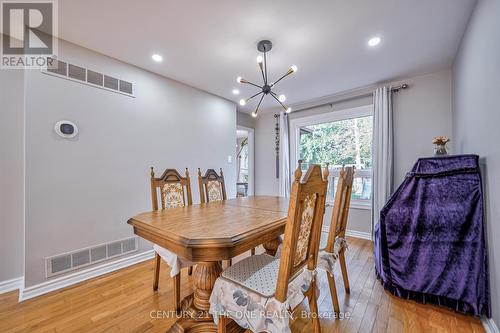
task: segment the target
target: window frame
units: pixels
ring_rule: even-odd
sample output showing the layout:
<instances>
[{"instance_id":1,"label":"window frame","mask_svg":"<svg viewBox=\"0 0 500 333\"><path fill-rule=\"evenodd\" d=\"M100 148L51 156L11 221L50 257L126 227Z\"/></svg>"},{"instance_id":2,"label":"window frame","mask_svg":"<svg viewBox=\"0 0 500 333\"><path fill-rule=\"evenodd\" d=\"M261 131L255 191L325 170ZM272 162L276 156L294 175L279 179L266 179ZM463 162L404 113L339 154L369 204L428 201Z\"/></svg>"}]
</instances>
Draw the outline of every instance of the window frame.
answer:
<instances>
[{"instance_id":1,"label":"window frame","mask_svg":"<svg viewBox=\"0 0 500 333\"><path fill-rule=\"evenodd\" d=\"M298 148L300 145L300 127L315 125L326 123L339 121L356 118L371 116L373 117L374 113L374 108L373 104L361 106L337 111L332 111L315 115L298 118L290 119L291 138L290 139L290 148L291 156L295 156L295 159L290 158L290 170L295 170L297 161L300 159L300 154ZM372 200L352 199L351 201L350 208L372 210ZM332 199L327 199L327 205L331 205L334 203ZM371 173L373 183L373 170ZM372 189L372 196L373 194L373 187Z\"/></svg>"}]
</instances>

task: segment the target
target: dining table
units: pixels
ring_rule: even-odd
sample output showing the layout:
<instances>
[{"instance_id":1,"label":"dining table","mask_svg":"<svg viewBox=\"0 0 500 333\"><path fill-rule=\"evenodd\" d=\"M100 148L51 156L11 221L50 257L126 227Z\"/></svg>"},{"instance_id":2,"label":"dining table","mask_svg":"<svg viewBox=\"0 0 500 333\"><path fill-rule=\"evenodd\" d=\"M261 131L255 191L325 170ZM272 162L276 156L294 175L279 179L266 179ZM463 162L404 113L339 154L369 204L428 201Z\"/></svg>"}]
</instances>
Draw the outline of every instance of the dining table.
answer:
<instances>
[{"instance_id":1,"label":"dining table","mask_svg":"<svg viewBox=\"0 0 500 333\"><path fill-rule=\"evenodd\" d=\"M217 332L217 328L209 311L210 306L209 299L216 280L222 273L222 261L231 259L262 244L267 254L275 254L281 242L281 236L284 232L289 202L287 198L271 196L249 196L182 207L144 212L129 219L128 223L133 226L135 234L175 253L179 256L196 264L192 277L194 292L183 299L181 306L181 314L167 332L173 333L186 332ZM245 332L232 321L226 332Z\"/></svg>"}]
</instances>

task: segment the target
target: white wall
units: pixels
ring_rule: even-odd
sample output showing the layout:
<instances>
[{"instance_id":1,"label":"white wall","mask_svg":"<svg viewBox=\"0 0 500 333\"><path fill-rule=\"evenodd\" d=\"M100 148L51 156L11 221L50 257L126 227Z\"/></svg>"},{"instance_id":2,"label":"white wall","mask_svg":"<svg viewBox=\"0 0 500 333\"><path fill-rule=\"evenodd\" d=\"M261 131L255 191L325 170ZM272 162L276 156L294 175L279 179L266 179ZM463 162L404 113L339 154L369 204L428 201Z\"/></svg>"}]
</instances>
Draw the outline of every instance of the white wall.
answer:
<instances>
[{"instance_id":1,"label":"white wall","mask_svg":"<svg viewBox=\"0 0 500 333\"><path fill-rule=\"evenodd\" d=\"M481 163L486 165L483 171L483 180L486 208L485 212L487 236L489 248L489 263L492 307L493 317L497 327L500 327L500 255L500 244L498 240L500 236L500 206L499 202L500 194L500 110L498 99L500 88L500 0L480 0L471 18L453 67L453 127L455 140L454 145L457 153L472 153L480 155Z\"/></svg>"},{"instance_id":2,"label":"white wall","mask_svg":"<svg viewBox=\"0 0 500 333\"><path fill-rule=\"evenodd\" d=\"M251 115L241 112L237 112L237 124L238 126L242 126L250 128L255 128L255 120Z\"/></svg>"},{"instance_id":3,"label":"white wall","mask_svg":"<svg viewBox=\"0 0 500 333\"><path fill-rule=\"evenodd\" d=\"M433 155L432 138L438 135L451 135L451 70L446 70L430 74L411 78L401 81L409 84L410 88L394 95L394 129L395 149L394 153L395 163L395 180L396 188L401 183L405 175L419 157ZM272 113L258 115L256 126L256 194L278 195L278 181L275 177L274 129L275 123ZM290 114L290 119L299 118L327 112L333 112L364 105L372 104L372 96L358 98L352 98L343 102L336 102L332 104ZM356 209L352 208L349 215L348 229L369 233L371 228L371 210ZM325 215L329 218L329 210Z\"/></svg>"},{"instance_id":4,"label":"white wall","mask_svg":"<svg viewBox=\"0 0 500 333\"><path fill-rule=\"evenodd\" d=\"M44 74L39 71L29 71L26 80L26 286L45 281L44 257L126 237L133 235L132 227L126 224L128 218L140 212L150 210L149 166L154 166L159 174L167 167L182 170L187 166L191 172L194 203L199 201L196 173L197 167L224 169L227 184L235 184L235 166L227 163L228 154L235 158L236 108L234 103L193 88L123 63L69 43L60 42L60 59L133 82L136 99ZM76 140L63 140L54 135L53 124L60 119L70 119L79 126L80 132ZM235 194L234 186L227 186L228 196L232 198ZM141 242L140 252L149 249L148 242Z\"/></svg>"},{"instance_id":5,"label":"white wall","mask_svg":"<svg viewBox=\"0 0 500 333\"><path fill-rule=\"evenodd\" d=\"M405 175L411 168L416 160L420 157L425 157L434 155L432 140L435 136L444 135L452 137L451 114L451 71L447 70L405 80L410 86L408 90L403 90L394 95L393 105L394 115L394 178L396 188L403 180Z\"/></svg>"},{"instance_id":6,"label":"white wall","mask_svg":"<svg viewBox=\"0 0 500 333\"><path fill-rule=\"evenodd\" d=\"M0 70L0 281L7 280L23 276L24 238L24 73L20 70Z\"/></svg>"}]
</instances>

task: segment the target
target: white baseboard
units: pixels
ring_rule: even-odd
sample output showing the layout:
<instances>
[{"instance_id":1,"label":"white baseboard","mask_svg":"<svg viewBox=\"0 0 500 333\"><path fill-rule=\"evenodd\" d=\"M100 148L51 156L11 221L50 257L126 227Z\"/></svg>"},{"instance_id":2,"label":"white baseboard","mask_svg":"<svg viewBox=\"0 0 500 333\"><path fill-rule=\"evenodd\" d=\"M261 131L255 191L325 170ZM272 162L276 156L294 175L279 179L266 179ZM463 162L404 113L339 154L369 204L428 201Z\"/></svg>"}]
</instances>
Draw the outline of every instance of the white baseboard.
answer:
<instances>
[{"instance_id":1,"label":"white baseboard","mask_svg":"<svg viewBox=\"0 0 500 333\"><path fill-rule=\"evenodd\" d=\"M487 333L500 333L499 329L493 319L491 318L482 317L481 320L483 326L486 332Z\"/></svg>"},{"instance_id":2,"label":"white baseboard","mask_svg":"<svg viewBox=\"0 0 500 333\"><path fill-rule=\"evenodd\" d=\"M20 277L4 281L0 281L0 294L12 291L17 290L17 289L22 290L24 285L24 277L22 276Z\"/></svg>"},{"instance_id":3,"label":"white baseboard","mask_svg":"<svg viewBox=\"0 0 500 333\"><path fill-rule=\"evenodd\" d=\"M73 273L25 288L19 293L19 302L32 298L60 289L77 283L103 275L153 258L154 258L154 253L153 249L148 251L144 252L92 267Z\"/></svg>"},{"instance_id":4,"label":"white baseboard","mask_svg":"<svg viewBox=\"0 0 500 333\"><path fill-rule=\"evenodd\" d=\"M346 236L368 240L372 240L372 236L371 233L367 232L362 232L354 230L351 230L347 229L345 235L346 233Z\"/></svg>"}]
</instances>

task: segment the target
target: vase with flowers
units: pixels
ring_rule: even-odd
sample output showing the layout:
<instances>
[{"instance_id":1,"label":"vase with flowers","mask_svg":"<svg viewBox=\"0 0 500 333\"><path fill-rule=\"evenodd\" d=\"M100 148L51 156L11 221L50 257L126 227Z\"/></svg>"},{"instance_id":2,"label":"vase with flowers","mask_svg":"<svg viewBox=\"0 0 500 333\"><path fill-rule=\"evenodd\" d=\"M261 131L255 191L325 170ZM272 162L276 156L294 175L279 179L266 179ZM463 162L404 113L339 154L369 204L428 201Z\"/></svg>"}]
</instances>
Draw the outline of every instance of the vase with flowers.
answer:
<instances>
[{"instance_id":1,"label":"vase with flowers","mask_svg":"<svg viewBox=\"0 0 500 333\"><path fill-rule=\"evenodd\" d=\"M437 136L439 137L435 137L432 142L435 145L434 152L436 156L441 156L446 155L448 154L446 145L450 140L448 137L444 136Z\"/></svg>"}]
</instances>

